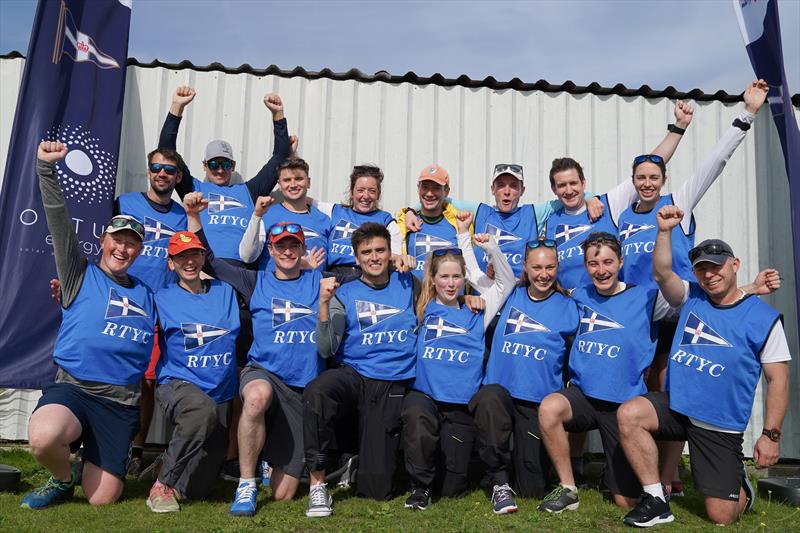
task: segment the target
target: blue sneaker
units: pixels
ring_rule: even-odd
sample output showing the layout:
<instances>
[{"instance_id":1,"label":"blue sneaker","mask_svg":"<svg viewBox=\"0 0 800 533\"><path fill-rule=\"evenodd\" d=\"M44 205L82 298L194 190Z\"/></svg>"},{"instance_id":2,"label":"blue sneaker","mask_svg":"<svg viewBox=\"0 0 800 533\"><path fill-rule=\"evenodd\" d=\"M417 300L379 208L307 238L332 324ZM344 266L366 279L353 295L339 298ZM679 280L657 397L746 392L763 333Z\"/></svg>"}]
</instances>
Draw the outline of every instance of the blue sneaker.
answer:
<instances>
[{"instance_id":1,"label":"blue sneaker","mask_svg":"<svg viewBox=\"0 0 800 533\"><path fill-rule=\"evenodd\" d=\"M261 460L259 463L259 471L262 485L266 487L270 484L270 480L271 470L272 470L269 464L266 460Z\"/></svg>"},{"instance_id":2,"label":"blue sneaker","mask_svg":"<svg viewBox=\"0 0 800 533\"><path fill-rule=\"evenodd\" d=\"M234 500L231 505L229 513L233 516L254 516L256 508L257 487L255 483L241 482L237 488L234 496Z\"/></svg>"},{"instance_id":3,"label":"blue sneaker","mask_svg":"<svg viewBox=\"0 0 800 533\"><path fill-rule=\"evenodd\" d=\"M58 481L51 476L44 485L32 491L25 495L20 504L21 507L37 510L46 508L52 505L70 500L74 494L75 478L73 474L69 482Z\"/></svg>"}]
</instances>

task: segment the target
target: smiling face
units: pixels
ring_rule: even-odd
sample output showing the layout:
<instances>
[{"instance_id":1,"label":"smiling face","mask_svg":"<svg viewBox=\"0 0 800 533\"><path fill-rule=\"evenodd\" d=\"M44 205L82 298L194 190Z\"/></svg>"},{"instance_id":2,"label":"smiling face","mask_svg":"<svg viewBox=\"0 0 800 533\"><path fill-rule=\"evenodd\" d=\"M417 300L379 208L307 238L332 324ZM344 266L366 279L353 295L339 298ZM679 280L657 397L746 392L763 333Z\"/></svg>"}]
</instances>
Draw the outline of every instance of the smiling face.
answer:
<instances>
[{"instance_id":1,"label":"smiling face","mask_svg":"<svg viewBox=\"0 0 800 533\"><path fill-rule=\"evenodd\" d=\"M229 184L233 173L235 169L235 161L222 157L218 157L203 163L206 174L206 180L216 185L225 186Z\"/></svg>"},{"instance_id":2,"label":"smiling face","mask_svg":"<svg viewBox=\"0 0 800 533\"><path fill-rule=\"evenodd\" d=\"M724 264L718 265L709 261L703 261L698 263L693 267L693 271L701 287L714 301L718 303L722 300L732 291L737 291L737 284L736 275L740 265L739 258L727 260Z\"/></svg>"},{"instance_id":3,"label":"smiling face","mask_svg":"<svg viewBox=\"0 0 800 533\"><path fill-rule=\"evenodd\" d=\"M511 174L502 174L493 181L491 188L492 195L494 196L497 208L500 212L507 213L514 211L518 206L520 198L525 190L523 183Z\"/></svg>"},{"instance_id":4,"label":"smiling face","mask_svg":"<svg viewBox=\"0 0 800 533\"><path fill-rule=\"evenodd\" d=\"M102 253L99 265L103 271L115 277L121 277L125 275L129 266L133 263L140 253L142 248L142 242L135 232L128 230L123 230L112 233L105 233L100 237L100 241Z\"/></svg>"},{"instance_id":5,"label":"smiling face","mask_svg":"<svg viewBox=\"0 0 800 533\"><path fill-rule=\"evenodd\" d=\"M553 184L551 187L552 191L566 208L572 210L582 207L584 203L585 181L581 179L576 169L572 168L558 172L553 175Z\"/></svg>"},{"instance_id":6,"label":"smiling face","mask_svg":"<svg viewBox=\"0 0 800 533\"><path fill-rule=\"evenodd\" d=\"M171 195L177 183L181 181L182 176L177 162L167 158L159 153L155 153L152 157L150 163L166 165L171 165L176 167L176 172L170 175L164 167L155 173L151 171L148 164L147 174L150 186L157 196L167 196Z\"/></svg>"},{"instance_id":7,"label":"smiling face","mask_svg":"<svg viewBox=\"0 0 800 533\"><path fill-rule=\"evenodd\" d=\"M380 280L388 274L389 263L391 258L391 251L389 241L382 237L373 237L360 242L355 253L356 262L361 269L367 280L375 281Z\"/></svg>"},{"instance_id":8,"label":"smiling face","mask_svg":"<svg viewBox=\"0 0 800 533\"><path fill-rule=\"evenodd\" d=\"M269 253L277 268L281 269L285 273L294 272L299 270L301 258L305 255L307 247L297 239L287 236L274 243L268 245Z\"/></svg>"},{"instance_id":9,"label":"smiling face","mask_svg":"<svg viewBox=\"0 0 800 533\"><path fill-rule=\"evenodd\" d=\"M623 261L617 254L613 248L604 244L595 245L589 246L584 255L584 262L587 272L599 294L608 295L614 294L618 283L618 275L623 265Z\"/></svg>"},{"instance_id":10,"label":"smiling face","mask_svg":"<svg viewBox=\"0 0 800 533\"><path fill-rule=\"evenodd\" d=\"M278 186L285 199L291 201L297 201L305 198L310 185L310 179L307 173L301 169L289 168L281 168L278 180Z\"/></svg>"},{"instance_id":11,"label":"smiling face","mask_svg":"<svg viewBox=\"0 0 800 533\"><path fill-rule=\"evenodd\" d=\"M553 289L556 281L558 266L557 253L555 248L541 246L538 248L527 250L526 258L524 264L524 269L525 275L529 283L529 292L533 297L538 299L546 297Z\"/></svg>"},{"instance_id":12,"label":"smiling face","mask_svg":"<svg viewBox=\"0 0 800 533\"><path fill-rule=\"evenodd\" d=\"M351 190L353 210L362 213L368 213L377 209L379 199L381 192L380 184L376 178L371 176L363 176L356 179Z\"/></svg>"},{"instance_id":13,"label":"smiling face","mask_svg":"<svg viewBox=\"0 0 800 533\"><path fill-rule=\"evenodd\" d=\"M449 194L449 186L445 186L431 180L418 181L418 193L421 206L424 213L433 216L441 214L443 207L445 197Z\"/></svg>"},{"instance_id":14,"label":"smiling face","mask_svg":"<svg viewBox=\"0 0 800 533\"><path fill-rule=\"evenodd\" d=\"M439 302L445 305L454 305L457 301L458 296L462 293L465 283L465 276L464 271L460 263L452 257L446 257L437 263L435 273L432 277L434 288Z\"/></svg>"},{"instance_id":15,"label":"smiling face","mask_svg":"<svg viewBox=\"0 0 800 533\"><path fill-rule=\"evenodd\" d=\"M200 278L200 273L205 262L205 251L198 248L183 251L175 256L168 257L168 263L170 270L174 271L183 282L191 284Z\"/></svg>"},{"instance_id":16,"label":"smiling face","mask_svg":"<svg viewBox=\"0 0 800 533\"><path fill-rule=\"evenodd\" d=\"M647 204L654 204L660 197L660 192L665 182L665 178L660 167L654 163L648 161L640 164L634 169L632 180L635 187L638 193L640 202Z\"/></svg>"}]
</instances>

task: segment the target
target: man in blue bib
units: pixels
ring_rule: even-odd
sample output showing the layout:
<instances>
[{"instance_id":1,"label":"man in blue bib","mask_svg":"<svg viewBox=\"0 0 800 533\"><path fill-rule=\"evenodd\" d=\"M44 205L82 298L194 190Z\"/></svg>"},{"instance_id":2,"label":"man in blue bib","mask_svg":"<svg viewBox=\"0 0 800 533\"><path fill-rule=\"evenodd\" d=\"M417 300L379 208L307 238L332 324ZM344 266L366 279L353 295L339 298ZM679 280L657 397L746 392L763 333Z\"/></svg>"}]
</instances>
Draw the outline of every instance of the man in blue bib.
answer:
<instances>
[{"instance_id":1,"label":"man in blue bib","mask_svg":"<svg viewBox=\"0 0 800 533\"><path fill-rule=\"evenodd\" d=\"M674 520L661 485L670 481L678 457L663 466L659 477L656 440L689 441L694 487L704 495L706 511L710 520L718 524L731 524L752 505L754 494L743 466L743 435L749 420L756 388L763 371L767 386L763 433L754 446L753 457L759 468L775 464L779 456L780 429L788 403L788 362L791 357L779 313L761 300L737 287L737 273L740 263L727 243L714 239L704 241L688 252L697 283L686 284L673 270L671 233L683 220L684 212L673 204L660 208L657 217L658 229L653 256L653 274L665 299L675 307L683 305L669 357L666 392L653 392L631 399L619 409L618 416L622 444L626 455L644 490L635 507L624 519L625 524L644 527Z\"/></svg>"},{"instance_id":2,"label":"man in blue bib","mask_svg":"<svg viewBox=\"0 0 800 533\"><path fill-rule=\"evenodd\" d=\"M325 466L330 452L341 449L343 443L336 440L343 435L337 428L358 426L359 465L357 479L357 494L379 500L390 498L400 439L401 409L407 387L414 374L415 364L416 320L414 309L418 289L413 275L390 270L391 252L389 231L379 223L367 222L355 231L351 240L357 263L362 270L361 278L339 285L334 278L324 278L320 284L319 315L316 332L318 351L323 358L334 358L335 368L325 371L308 385L303 392L303 415L305 454L309 475L310 493L307 517L322 517L332 514L332 501L325 484Z\"/></svg>"}]
</instances>

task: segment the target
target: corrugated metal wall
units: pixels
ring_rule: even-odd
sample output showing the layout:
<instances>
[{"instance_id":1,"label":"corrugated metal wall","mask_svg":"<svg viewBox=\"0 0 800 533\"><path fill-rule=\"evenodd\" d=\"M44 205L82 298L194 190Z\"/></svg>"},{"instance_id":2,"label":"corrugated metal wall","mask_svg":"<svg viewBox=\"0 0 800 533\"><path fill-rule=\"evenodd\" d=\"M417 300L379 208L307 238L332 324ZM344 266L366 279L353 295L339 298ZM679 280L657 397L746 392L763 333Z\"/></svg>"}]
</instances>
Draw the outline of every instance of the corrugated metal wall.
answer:
<instances>
[{"instance_id":1,"label":"corrugated metal wall","mask_svg":"<svg viewBox=\"0 0 800 533\"><path fill-rule=\"evenodd\" d=\"M415 185L417 172L428 163L436 162L450 171L454 198L489 201L490 171L496 162L516 162L525 165L526 184L525 202L538 202L552 197L546 173L553 158L568 155L583 163L591 191L604 192L629 175L632 156L650 151L664 136L666 124L672 121L673 102L663 99L446 87L297 78L129 67L117 193L146 189L144 155L154 147L175 86L192 84L199 94L186 113L177 145L189 165L199 176L204 147L211 138L225 138L233 144L240 175L251 178L268 158L272 148L270 117L261 100L266 91L282 94L291 132L301 136L300 154L311 166L312 196L331 201L343 200L351 165L370 161L384 168L383 205L392 211L416 201ZM783 270L784 290L766 299L783 312L794 357L798 354L787 181L774 128L765 108L755 127L696 210L698 240L715 235L729 241L742 258L741 280L750 280L761 267L772 264ZM742 104L696 103L695 120L669 166L668 189L673 190L689 177L736 115ZM4 166L23 59L0 60L0 165ZM800 458L800 370L796 361L792 363L791 408L784 425L783 456ZM0 398L0 437L24 439L24 415L11 422L8 412L25 406L11 406L6 396ZM747 455L763 424L763 395L759 392L745 445Z\"/></svg>"}]
</instances>

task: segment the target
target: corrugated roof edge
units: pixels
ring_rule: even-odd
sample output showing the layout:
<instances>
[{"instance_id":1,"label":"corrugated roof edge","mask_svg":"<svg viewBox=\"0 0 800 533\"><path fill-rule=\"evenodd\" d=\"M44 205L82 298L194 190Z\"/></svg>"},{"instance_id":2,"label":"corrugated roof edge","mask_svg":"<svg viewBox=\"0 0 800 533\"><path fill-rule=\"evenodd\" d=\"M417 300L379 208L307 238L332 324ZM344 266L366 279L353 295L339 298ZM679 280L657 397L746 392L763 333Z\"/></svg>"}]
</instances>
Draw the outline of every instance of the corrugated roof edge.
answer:
<instances>
[{"instance_id":1,"label":"corrugated roof edge","mask_svg":"<svg viewBox=\"0 0 800 533\"><path fill-rule=\"evenodd\" d=\"M365 82L408 83L416 85L437 85L446 87L459 86L470 88L488 88L497 90L510 89L522 91L565 92L571 94L592 94L600 96L612 95L625 96L639 96L651 98L689 99L697 101L719 101L725 103L733 103L742 101L742 94L730 94L721 90L711 94L695 89L688 92L682 92L671 86L658 90L653 89L646 85L636 88L628 88L622 84L617 84L613 87L604 87L595 82L585 86L580 86L569 80L559 85L550 83L541 79L535 82L525 82L515 77L508 81L497 81L492 75L481 80L474 80L465 75L454 78L447 78L438 73L428 77L422 77L411 71L401 76L382 71L371 75L354 68L344 72L335 72L327 68L317 72L309 71L299 66L290 70L282 69L275 65L271 65L263 69L254 68L246 63L234 69L216 62L200 67L187 60L176 63L165 63L157 59L145 64L134 58L128 58L127 65L145 68L156 68L160 67L176 70L190 69L203 72L216 71L232 74L247 73L257 75L274 75L287 78L298 77L314 79L351 80ZM4 55L0 55L0 59L25 58L18 50ZM800 109L800 93L792 95L792 105Z\"/></svg>"}]
</instances>

